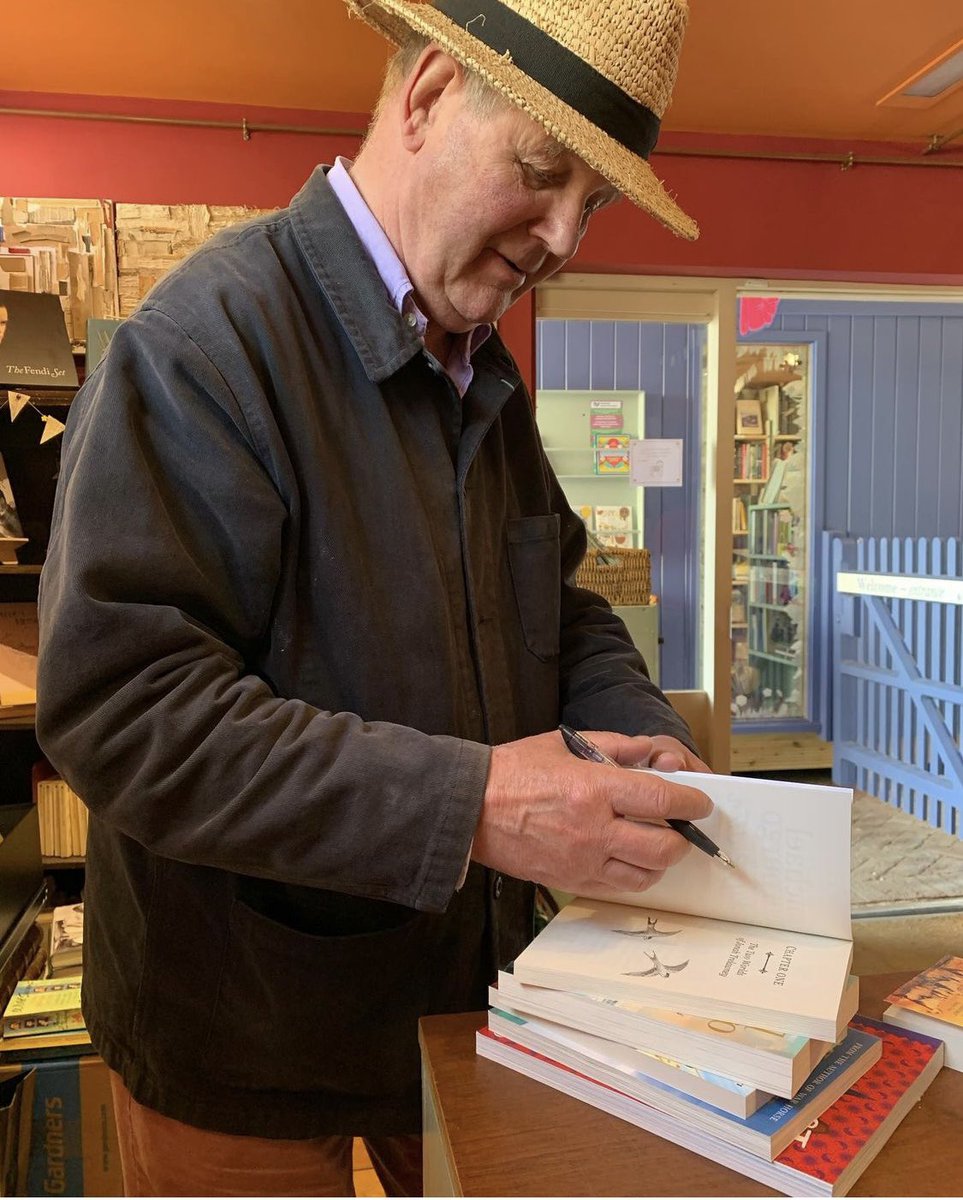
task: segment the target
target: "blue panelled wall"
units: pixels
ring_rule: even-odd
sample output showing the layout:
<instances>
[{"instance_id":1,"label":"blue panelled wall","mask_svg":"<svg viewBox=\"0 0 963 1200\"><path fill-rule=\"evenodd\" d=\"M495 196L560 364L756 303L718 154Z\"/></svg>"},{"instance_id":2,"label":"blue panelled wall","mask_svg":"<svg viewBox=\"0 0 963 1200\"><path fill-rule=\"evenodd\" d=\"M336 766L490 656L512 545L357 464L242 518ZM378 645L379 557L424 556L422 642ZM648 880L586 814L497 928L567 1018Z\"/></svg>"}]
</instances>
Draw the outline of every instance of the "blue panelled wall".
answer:
<instances>
[{"instance_id":1,"label":"blue panelled wall","mask_svg":"<svg viewBox=\"0 0 963 1200\"><path fill-rule=\"evenodd\" d=\"M752 340L809 340L814 347L812 477L812 593L820 607L827 587L816 551L821 528L856 537L963 537L963 305L783 300L771 325ZM653 555L653 589L662 599L662 682L666 688L694 687L698 608L699 533L700 379L705 332L698 326L630 322L539 320L537 335L537 386L549 389L639 389L646 393L646 435L685 438L687 486L681 489L649 489L646 496L645 542ZM818 687L812 698L814 720L822 721L822 693L832 683L818 667L825 659L826 613L814 613L811 659Z\"/></svg>"},{"instance_id":2,"label":"blue panelled wall","mask_svg":"<svg viewBox=\"0 0 963 1200\"><path fill-rule=\"evenodd\" d=\"M688 485L681 488L650 488L646 490L643 540L652 557L652 590L659 596L662 640L661 685L667 689L694 688L698 639L698 573L700 561L699 510L701 375L705 334L701 326L638 322L539 320L537 326L537 387L554 390L637 390L645 393L645 436L683 439L685 453L684 478Z\"/></svg>"},{"instance_id":3,"label":"blue panelled wall","mask_svg":"<svg viewBox=\"0 0 963 1200\"><path fill-rule=\"evenodd\" d=\"M782 301L772 325L760 336L786 340L809 331L826 333L825 396L815 398L821 409L821 444L813 448L814 479L825 528L852 536L960 537L963 530L963 305Z\"/></svg>"}]
</instances>

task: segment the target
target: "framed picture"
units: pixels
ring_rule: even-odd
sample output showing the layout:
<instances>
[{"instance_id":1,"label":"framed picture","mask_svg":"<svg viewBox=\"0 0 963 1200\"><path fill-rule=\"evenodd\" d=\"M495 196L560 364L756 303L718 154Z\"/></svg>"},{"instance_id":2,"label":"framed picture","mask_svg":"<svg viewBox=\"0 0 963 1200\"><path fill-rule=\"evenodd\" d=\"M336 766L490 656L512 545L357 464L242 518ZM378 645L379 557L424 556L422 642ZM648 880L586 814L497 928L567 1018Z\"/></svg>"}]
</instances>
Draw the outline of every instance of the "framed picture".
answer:
<instances>
[{"instance_id":1,"label":"framed picture","mask_svg":"<svg viewBox=\"0 0 963 1200\"><path fill-rule=\"evenodd\" d=\"M762 436L766 433L763 425L761 405L759 399L740 399L735 401L736 415L736 436Z\"/></svg>"}]
</instances>

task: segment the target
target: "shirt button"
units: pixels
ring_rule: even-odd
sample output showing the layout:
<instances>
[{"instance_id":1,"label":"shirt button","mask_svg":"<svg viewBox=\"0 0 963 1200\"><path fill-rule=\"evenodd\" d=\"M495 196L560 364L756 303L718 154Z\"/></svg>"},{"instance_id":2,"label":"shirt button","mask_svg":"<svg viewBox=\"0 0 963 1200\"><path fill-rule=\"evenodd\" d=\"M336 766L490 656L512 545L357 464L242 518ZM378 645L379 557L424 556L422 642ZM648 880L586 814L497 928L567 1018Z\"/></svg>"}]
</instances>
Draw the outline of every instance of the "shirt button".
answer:
<instances>
[{"instance_id":1,"label":"shirt button","mask_svg":"<svg viewBox=\"0 0 963 1200\"><path fill-rule=\"evenodd\" d=\"M412 329L416 327L417 323L417 316L413 313L407 313L404 318L406 325Z\"/></svg>"},{"instance_id":2,"label":"shirt button","mask_svg":"<svg viewBox=\"0 0 963 1200\"><path fill-rule=\"evenodd\" d=\"M492 888L492 893L495 900L499 899L502 893L503 887L503 879L500 875L496 875L493 881Z\"/></svg>"}]
</instances>

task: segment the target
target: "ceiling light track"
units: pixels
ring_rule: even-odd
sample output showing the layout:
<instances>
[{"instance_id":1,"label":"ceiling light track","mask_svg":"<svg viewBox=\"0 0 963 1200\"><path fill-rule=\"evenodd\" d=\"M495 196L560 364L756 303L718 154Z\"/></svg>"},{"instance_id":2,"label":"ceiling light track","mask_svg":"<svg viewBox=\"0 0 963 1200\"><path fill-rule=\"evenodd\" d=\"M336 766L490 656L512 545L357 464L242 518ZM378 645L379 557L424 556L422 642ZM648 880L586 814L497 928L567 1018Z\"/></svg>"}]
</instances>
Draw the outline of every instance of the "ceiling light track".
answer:
<instances>
[{"instance_id":1,"label":"ceiling light track","mask_svg":"<svg viewBox=\"0 0 963 1200\"><path fill-rule=\"evenodd\" d=\"M744 151L709 148L664 146L655 150L654 155L696 158L735 159L755 161L794 162L837 165L843 172L862 166L921 167L963 168L963 159L933 158L933 154L963 134L963 129L945 136L934 135L921 154L929 157L869 156L850 152L844 155L833 154ZM258 133L280 133L361 138L365 131L357 128L269 124L249 121L243 117L240 122L168 117L42 109L0 107L0 116L33 117L227 130L240 133L245 142Z\"/></svg>"}]
</instances>

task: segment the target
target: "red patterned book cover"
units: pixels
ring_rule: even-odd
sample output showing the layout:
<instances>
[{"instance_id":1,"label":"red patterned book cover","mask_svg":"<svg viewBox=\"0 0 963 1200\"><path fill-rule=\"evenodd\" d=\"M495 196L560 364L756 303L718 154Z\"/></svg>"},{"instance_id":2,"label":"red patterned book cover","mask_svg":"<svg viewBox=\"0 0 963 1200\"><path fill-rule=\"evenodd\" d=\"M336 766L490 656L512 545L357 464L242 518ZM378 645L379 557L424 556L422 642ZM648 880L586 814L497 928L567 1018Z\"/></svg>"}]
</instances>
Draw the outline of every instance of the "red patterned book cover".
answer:
<instances>
[{"instance_id":1,"label":"red patterned book cover","mask_svg":"<svg viewBox=\"0 0 963 1200\"><path fill-rule=\"evenodd\" d=\"M859 1016L851 1021L851 1026L881 1038L883 1045L882 1057L859 1081L816 1120L775 1160L777 1164L832 1185L860 1153L866 1150L896 1106L917 1083L935 1055L941 1051L939 1040Z\"/></svg>"}]
</instances>

